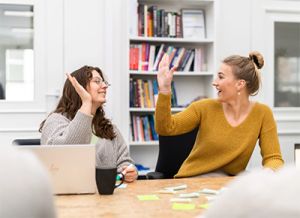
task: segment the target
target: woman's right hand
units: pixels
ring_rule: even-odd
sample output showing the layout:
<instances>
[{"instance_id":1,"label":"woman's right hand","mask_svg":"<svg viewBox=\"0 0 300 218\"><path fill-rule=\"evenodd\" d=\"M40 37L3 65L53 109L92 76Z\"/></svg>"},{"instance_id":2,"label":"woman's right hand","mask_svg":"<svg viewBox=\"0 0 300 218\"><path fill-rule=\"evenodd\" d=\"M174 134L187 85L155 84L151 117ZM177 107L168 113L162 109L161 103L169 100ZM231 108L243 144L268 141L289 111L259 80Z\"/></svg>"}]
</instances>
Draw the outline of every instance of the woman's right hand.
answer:
<instances>
[{"instance_id":1,"label":"woman's right hand","mask_svg":"<svg viewBox=\"0 0 300 218\"><path fill-rule=\"evenodd\" d=\"M75 77L74 77L67 73L66 75L80 97L83 103L86 102L92 103L90 102L92 102L92 98L90 94L82 87L83 86L79 84Z\"/></svg>"},{"instance_id":2,"label":"woman's right hand","mask_svg":"<svg viewBox=\"0 0 300 218\"><path fill-rule=\"evenodd\" d=\"M76 78L72 76L68 73L66 74L69 80L80 97L82 102L82 105L80 109L79 110L84 113L90 115L91 115L92 102L92 98L90 94L88 93L86 89L84 89L82 85L80 85Z\"/></svg>"},{"instance_id":3,"label":"woman's right hand","mask_svg":"<svg viewBox=\"0 0 300 218\"><path fill-rule=\"evenodd\" d=\"M175 66L170 69L169 68L170 63L169 56L169 55L165 53L162 59L159 64L159 68L157 76L157 79L160 93L169 94L171 93L171 85L173 77L173 74L177 67L178 66Z\"/></svg>"}]
</instances>

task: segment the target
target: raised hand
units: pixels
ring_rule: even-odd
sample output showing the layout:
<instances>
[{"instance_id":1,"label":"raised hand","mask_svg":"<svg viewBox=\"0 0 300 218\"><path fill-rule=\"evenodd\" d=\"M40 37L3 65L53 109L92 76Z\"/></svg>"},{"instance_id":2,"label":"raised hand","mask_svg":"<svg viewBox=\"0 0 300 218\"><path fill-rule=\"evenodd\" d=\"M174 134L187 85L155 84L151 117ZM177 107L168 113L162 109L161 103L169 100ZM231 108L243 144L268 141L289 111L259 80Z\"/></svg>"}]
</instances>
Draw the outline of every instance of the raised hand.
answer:
<instances>
[{"instance_id":1,"label":"raised hand","mask_svg":"<svg viewBox=\"0 0 300 218\"><path fill-rule=\"evenodd\" d=\"M159 91L162 93L167 94L171 93L171 85L173 77L173 74L177 67L178 66L175 66L170 69L169 68L170 63L169 59L169 55L165 53L162 59L159 64L159 68L157 76L158 85L159 87Z\"/></svg>"},{"instance_id":2,"label":"raised hand","mask_svg":"<svg viewBox=\"0 0 300 218\"><path fill-rule=\"evenodd\" d=\"M82 87L83 86L79 84L75 77L74 77L67 73L66 75L80 97L82 101L82 105L80 109L79 110L84 113L90 115L91 115L92 102L92 98L90 94L87 91L87 90Z\"/></svg>"},{"instance_id":3,"label":"raised hand","mask_svg":"<svg viewBox=\"0 0 300 218\"><path fill-rule=\"evenodd\" d=\"M90 102L92 101L92 97L91 96L78 82L75 77L74 77L67 73L66 75L80 97L83 103L86 102Z\"/></svg>"}]
</instances>

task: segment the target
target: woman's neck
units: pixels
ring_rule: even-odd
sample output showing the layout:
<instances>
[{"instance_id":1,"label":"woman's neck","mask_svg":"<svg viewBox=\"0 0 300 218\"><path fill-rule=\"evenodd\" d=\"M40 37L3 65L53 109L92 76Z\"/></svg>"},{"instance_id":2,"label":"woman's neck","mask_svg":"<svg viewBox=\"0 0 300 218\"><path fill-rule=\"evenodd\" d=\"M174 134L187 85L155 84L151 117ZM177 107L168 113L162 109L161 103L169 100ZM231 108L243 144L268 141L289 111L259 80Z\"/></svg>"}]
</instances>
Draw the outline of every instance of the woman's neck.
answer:
<instances>
[{"instance_id":1,"label":"woman's neck","mask_svg":"<svg viewBox=\"0 0 300 218\"><path fill-rule=\"evenodd\" d=\"M98 104L93 103L92 106L91 110L91 114L94 116L95 115L98 108L101 107L101 103L100 106L98 102Z\"/></svg>"},{"instance_id":2,"label":"woman's neck","mask_svg":"<svg viewBox=\"0 0 300 218\"><path fill-rule=\"evenodd\" d=\"M251 110L252 102L247 98L243 98L245 99L240 99L236 101L229 102L223 103L223 109L225 113L229 115L235 120L239 120L243 115L247 115L250 111Z\"/></svg>"}]
</instances>

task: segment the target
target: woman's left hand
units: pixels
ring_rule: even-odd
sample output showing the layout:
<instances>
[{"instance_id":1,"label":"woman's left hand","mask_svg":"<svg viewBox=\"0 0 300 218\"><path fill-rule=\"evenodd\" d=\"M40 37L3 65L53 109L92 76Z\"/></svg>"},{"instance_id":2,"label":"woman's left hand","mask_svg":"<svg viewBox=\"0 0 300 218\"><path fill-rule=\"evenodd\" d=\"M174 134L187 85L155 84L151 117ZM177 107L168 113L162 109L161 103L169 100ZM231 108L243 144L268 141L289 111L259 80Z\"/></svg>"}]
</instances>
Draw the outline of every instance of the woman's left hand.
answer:
<instances>
[{"instance_id":1,"label":"woman's left hand","mask_svg":"<svg viewBox=\"0 0 300 218\"><path fill-rule=\"evenodd\" d=\"M138 176L138 174L136 168L132 165L128 165L130 166L123 166L122 168L122 172L125 177L125 180L123 181L128 182L132 182L136 180Z\"/></svg>"}]
</instances>

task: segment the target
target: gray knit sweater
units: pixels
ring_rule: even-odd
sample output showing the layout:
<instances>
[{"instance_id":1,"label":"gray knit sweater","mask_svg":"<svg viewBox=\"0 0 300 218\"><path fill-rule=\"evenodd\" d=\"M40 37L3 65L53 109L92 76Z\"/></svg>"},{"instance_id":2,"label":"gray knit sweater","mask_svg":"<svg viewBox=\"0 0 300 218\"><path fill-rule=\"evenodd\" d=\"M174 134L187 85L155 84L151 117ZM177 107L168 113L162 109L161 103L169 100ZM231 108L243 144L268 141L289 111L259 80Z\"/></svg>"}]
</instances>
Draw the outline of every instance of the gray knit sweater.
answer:
<instances>
[{"instance_id":1,"label":"gray knit sweater","mask_svg":"<svg viewBox=\"0 0 300 218\"><path fill-rule=\"evenodd\" d=\"M42 145L80 144L90 144L92 136L92 121L93 117L82 113L78 111L73 120L70 120L63 115L58 113L52 113L47 119L42 129L41 142ZM121 134L117 127L114 124L114 130L116 134L116 139L110 140L99 138L96 144L96 167L102 168L103 167L117 167L120 173L122 166L126 166L134 162L129 155L129 151L124 139Z\"/></svg>"}]
</instances>

